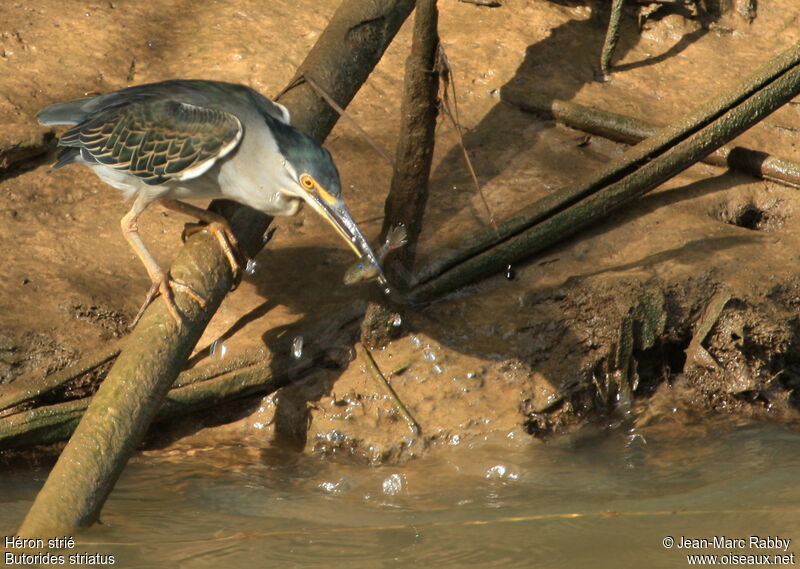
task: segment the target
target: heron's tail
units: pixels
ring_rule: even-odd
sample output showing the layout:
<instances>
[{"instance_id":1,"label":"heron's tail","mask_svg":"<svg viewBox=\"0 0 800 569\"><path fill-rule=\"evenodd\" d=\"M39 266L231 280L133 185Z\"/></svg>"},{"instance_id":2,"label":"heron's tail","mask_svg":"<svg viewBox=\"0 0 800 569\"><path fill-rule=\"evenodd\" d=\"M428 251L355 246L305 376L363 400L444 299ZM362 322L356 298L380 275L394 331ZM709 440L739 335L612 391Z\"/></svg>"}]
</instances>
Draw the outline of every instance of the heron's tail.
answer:
<instances>
[{"instance_id":1,"label":"heron's tail","mask_svg":"<svg viewBox=\"0 0 800 569\"><path fill-rule=\"evenodd\" d=\"M46 126L65 125L72 125L82 122L88 115L87 103L96 99L96 97L85 97L65 102L57 103L49 106L43 109L36 114L39 123Z\"/></svg>"}]
</instances>

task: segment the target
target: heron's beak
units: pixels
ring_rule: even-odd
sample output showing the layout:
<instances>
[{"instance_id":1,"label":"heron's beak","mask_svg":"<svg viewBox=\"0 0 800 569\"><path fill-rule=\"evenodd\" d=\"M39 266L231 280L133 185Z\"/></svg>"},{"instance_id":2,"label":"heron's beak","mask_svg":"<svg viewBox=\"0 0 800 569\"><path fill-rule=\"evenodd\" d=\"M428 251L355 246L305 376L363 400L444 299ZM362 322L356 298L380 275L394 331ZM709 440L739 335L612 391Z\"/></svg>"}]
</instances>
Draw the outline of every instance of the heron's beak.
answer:
<instances>
[{"instance_id":1,"label":"heron's beak","mask_svg":"<svg viewBox=\"0 0 800 569\"><path fill-rule=\"evenodd\" d=\"M347 206L342 200L335 197L318 185L315 192L308 192L304 193L305 200L319 214L328 221L359 257L374 265L378 271L378 279L381 284L386 284L387 280L378 259L352 217Z\"/></svg>"}]
</instances>

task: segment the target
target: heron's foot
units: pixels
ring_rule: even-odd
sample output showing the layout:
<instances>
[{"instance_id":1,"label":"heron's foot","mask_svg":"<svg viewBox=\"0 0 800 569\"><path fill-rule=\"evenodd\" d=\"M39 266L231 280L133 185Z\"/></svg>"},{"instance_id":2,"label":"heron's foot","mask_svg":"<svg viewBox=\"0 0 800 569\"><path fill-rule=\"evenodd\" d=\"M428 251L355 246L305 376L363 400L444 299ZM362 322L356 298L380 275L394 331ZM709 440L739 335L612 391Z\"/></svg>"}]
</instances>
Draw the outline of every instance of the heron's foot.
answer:
<instances>
[{"instance_id":1,"label":"heron's foot","mask_svg":"<svg viewBox=\"0 0 800 569\"><path fill-rule=\"evenodd\" d=\"M183 318L178 309L174 299L174 291L178 290L188 295L192 298L204 309L208 301L189 285L173 279L166 274L162 274L154 278L145 300L131 325L131 329L136 326L147 308L158 295L164 300L171 315L175 319L179 326L183 324Z\"/></svg>"},{"instance_id":2,"label":"heron's foot","mask_svg":"<svg viewBox=\"0 0 800 569\"><path fill-rule=\"evenodd\" d=\"M223 251L228 259L231 269L233 282L231 290L235 290L241 282L244 269L247 265L248 259L247 255L243 253L236 237L228 224L222 221L213 221L207 224L203 223L187 223L184 228L183 237L184 241L193 234L199 231L208 231L214 235L218 240Z\"/></svg>"}]
</instances>

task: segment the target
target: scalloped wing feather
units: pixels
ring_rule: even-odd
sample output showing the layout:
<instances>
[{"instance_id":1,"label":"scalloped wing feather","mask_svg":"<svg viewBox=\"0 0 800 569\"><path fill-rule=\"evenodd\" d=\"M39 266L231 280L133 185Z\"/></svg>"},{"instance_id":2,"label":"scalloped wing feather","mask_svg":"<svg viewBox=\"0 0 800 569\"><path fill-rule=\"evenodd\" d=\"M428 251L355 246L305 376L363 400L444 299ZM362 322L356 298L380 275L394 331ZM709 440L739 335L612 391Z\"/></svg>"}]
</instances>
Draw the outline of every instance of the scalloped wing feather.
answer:
<instances>
[{"instance_id":1,"label":"scalloped wing feather","mask_svg":"<svg viewBox=\"0 0 800 569\"><path fill-rule=\"evenodd\" d=\"M236 116L220 110L197 106L172 100L134 102L107 108L68 130L59 141L59 146L79 148L84 156L87 152L94 161L128 173L139 178L148 185L158 185L171 181L183 181L201 176L219 160L237 147L243 135L243 126Z\"/></svg>"}]
</instances>

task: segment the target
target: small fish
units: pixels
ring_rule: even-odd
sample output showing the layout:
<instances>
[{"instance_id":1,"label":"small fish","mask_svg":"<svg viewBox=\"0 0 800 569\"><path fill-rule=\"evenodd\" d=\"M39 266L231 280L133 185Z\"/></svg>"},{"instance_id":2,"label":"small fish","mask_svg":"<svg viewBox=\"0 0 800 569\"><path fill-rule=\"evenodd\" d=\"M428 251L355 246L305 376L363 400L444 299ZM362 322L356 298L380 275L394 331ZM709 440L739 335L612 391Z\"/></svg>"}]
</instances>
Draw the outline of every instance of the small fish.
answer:
<instances>
[{"instance_id":1,"label":"small fish","mask_svg":"<svg viewBox=\"0 0 800 569\"><path fill-rule=\"evenodd\" d=\"M345 273L344 278L344 284L351 285L377 277L379 273L378 267L371 263L367 259L363 258L351 266ZM378 261L381 265L390 252L406 244L407 240L407 232L404 226L399 225L390 229L383 244L377 252Z\"/></svg>"}]
</instances>

